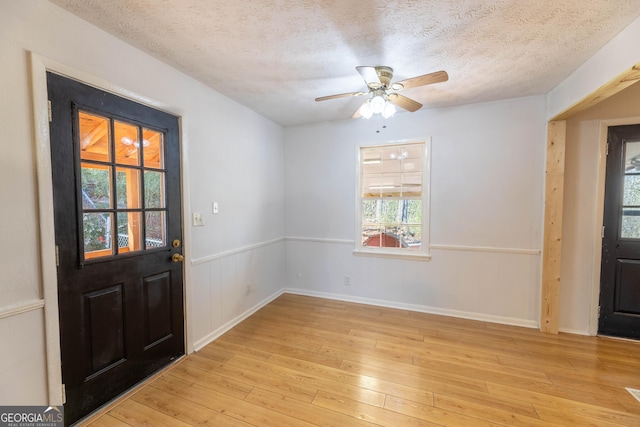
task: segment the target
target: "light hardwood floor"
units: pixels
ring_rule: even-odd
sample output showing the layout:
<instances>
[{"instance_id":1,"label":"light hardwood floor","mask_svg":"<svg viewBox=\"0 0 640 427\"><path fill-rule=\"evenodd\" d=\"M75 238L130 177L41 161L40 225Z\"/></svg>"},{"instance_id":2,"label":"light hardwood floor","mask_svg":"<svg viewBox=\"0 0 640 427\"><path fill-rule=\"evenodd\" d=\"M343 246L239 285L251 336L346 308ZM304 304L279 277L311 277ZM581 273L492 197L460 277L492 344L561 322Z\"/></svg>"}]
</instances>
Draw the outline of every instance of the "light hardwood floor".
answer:
<instances>
[{"instance_id":1,"label":"light hardwood floor","mask_svg":"<svg viewBox=\"0 0 640 427\"><path fill-rule=\"evenodd\" d=\"M640 388L640 343L567 334L549 335L536 330L289 294L284 294L202 350L183 359L166 372L91 422L89 426L274 426L399 426L640 426L640 404L624 387Z\"/></svg>"}]
</instances>

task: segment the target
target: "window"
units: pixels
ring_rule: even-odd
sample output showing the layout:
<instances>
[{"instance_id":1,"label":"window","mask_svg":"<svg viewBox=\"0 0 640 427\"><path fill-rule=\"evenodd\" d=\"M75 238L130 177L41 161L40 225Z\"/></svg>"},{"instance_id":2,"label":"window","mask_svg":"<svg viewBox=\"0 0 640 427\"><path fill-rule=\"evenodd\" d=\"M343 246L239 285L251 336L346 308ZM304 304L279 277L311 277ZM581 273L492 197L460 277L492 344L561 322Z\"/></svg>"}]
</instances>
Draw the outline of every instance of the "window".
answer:
<instances>
[{"instance_id":1,"label":"window","mask_svg":"<svg viewBox=\"0 0 640 427\"><path fill-rule=\"evenodd\" d=\"M164 134L138 125L78 110L78 147L80 154L80 184L82 204L83 253L86 260L152 249L166 246L165 225L167 208L165 204Z\"/></svg>"},{"instance_id":2,"label":"window","mask_svg":"<svg viewBox=\"0 0 640 427\"><path fill-rule=\"evenodd\" d=\"M360 146L358 155L359 177L357 209L357 223L356 254L367 254L385 256L399 256L428 258L428 182L429 172L427 158L430 151L426 142L409 142L377 146Z\"/></svg>"},{"instance_id":3,"label":"window","mask_svg":"<svg viewBox=\"0 0 640 427\"><path fill-rule=\"evenodd\" d=\"M622 206L622 213L620 235L621 239L640 239L640 141L623 141L625 157L625 163L623 183Z\"/></svg>"}]
</instances>

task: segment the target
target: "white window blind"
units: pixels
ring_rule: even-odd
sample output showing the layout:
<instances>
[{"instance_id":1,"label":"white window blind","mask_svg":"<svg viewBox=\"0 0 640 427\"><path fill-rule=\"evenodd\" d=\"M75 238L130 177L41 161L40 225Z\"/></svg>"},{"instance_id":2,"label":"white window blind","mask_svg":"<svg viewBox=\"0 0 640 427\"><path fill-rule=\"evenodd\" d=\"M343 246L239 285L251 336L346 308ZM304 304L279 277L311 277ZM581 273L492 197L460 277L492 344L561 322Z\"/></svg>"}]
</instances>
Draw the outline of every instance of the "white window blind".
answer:
<instances>
[{"instance_id":1,"label":"white window blind","mask_svg":"<svg viewBox=\"0 0 640 427\"><path fill-rule=\"evenodd\" d=\"M362 148L361 157L361 168L362 198L386 198L390 197L409 198L422 198L422 184L424 144L407 144L407 145L373 147Z\"/></svg>"}]
</instances>

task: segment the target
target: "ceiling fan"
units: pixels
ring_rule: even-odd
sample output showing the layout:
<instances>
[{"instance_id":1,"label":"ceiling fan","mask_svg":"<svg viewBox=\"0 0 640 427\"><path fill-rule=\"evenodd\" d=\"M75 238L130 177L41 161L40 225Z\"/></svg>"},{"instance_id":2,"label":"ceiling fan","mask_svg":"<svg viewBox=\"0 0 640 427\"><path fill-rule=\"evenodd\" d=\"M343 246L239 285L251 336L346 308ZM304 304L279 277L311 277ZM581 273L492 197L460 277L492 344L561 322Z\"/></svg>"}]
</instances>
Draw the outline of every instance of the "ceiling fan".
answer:
<instances>
[{"instance_id":1,"label":"ceiling fan","mask_svg":"<svg viewBox=\"0 0 640 427\"><path fill-rule=\"evenodd\" d=\"M393 76L393 68L385 66L359 66L355 68L363 78L368 88L366 92L361 91L345 93L315 98L316 102L345 97L353 97L371 94L371 97L364 102L352 116L352 118L364 117L368 118L375 114L380 114L386 118L392 116L395 112L395 105L411 112L416 111L421 108L422 104L398 93L401 90L447 81L449 75L444 71L439 71L411 78L397 82L391 83Z\"/></svg>"}]
</instances>

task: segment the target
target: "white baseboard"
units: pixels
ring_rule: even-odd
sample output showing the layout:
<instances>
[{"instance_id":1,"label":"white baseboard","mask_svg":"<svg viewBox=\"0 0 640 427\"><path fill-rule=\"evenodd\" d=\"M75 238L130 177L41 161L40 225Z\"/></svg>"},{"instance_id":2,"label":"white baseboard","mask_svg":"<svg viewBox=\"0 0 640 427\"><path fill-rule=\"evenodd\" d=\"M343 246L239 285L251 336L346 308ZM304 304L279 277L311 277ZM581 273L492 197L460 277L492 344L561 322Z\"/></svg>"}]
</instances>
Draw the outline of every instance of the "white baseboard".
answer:
<instances>
[{"instance_id":1,"label":"white baseboard","mask_svg":"<svg viewBox=\"0 0 640 427\"><path fill-rule=\"evenodd\" d=\"M467 319L507 325L538 329L539 327L538 322L522 319L469 312L412 304L394 302L390 301L351 296L349 295L320 292L294 288L283 288L265 299L243 313L219 327L194 343L194 351L198 351L271 302L283 294L288 293L329 299L347 302L351 302L412 311ZM584 333L576 331L569 332L584 335Z\"/></svg>"},{"instance_id":2,"label":"white baseboard","mask_svg":"<svg viewBox=\"0 0 640 427\"><path fill-rule=\"evenodd\" d=\"M287 293L324 298L348 302L359 303L383 307L407 310L418 312L454 317L500 324L530 328L539 329L539 325L536 321L523 319L469 312L412 304L400 303L384 300L356 297L349 295L321 292L292 288L285 288L281 293Z\"/></svg>"},{"instance_id":3,"label":"white baseboard","mask_svg":"<svg viewBox=\"0 0 640 427\"><path fill-rule=\"evenodd\" d=\"M194 352L198 351L240 323L247 318L272 301L277 298L285 292L284 289L281 289L238 316L232 319L194 343Z\"/></svg>"}]
</instances>

